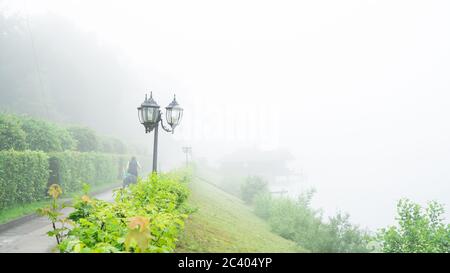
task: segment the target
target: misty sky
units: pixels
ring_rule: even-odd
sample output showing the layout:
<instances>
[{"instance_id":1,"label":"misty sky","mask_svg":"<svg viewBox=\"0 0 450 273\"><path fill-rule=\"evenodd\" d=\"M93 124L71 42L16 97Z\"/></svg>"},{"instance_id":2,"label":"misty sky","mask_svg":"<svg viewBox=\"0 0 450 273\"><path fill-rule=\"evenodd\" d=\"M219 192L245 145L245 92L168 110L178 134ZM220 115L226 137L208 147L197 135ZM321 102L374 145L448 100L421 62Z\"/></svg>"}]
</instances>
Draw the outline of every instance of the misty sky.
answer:
<instances>
[{"instance_id":1,"label":"misty sky","mask_svg":"<svg viewBox=\"0 0 450 273\"><path fill-rule=\"evenodd\" d=\"M163 106L169 103L174 92L185 110L185 117L174 138L193 147L196 155L215 160L231 150L249 146L265 149L286 148L292 151L297 160L292 167L304 170L308 178L306 182L317 189L316 204L333 213L337 208L350 212L353 222L374 228L386 225L393 221L396 199L409 197L421 203L433 199L450 205L450 5L450 1L178 1L36 1L7 1L8 7L22 14L26 9L30 14L51 12L65 17L85 31L91 32L98 38L97 42L116 48L121 60L132 68L141 81L142 90L130 90L128 99L140 104L146 91L153 90L158 102ZM140 125L136 122L136 132L143 133Z\"/></svg>"}]
</instances>

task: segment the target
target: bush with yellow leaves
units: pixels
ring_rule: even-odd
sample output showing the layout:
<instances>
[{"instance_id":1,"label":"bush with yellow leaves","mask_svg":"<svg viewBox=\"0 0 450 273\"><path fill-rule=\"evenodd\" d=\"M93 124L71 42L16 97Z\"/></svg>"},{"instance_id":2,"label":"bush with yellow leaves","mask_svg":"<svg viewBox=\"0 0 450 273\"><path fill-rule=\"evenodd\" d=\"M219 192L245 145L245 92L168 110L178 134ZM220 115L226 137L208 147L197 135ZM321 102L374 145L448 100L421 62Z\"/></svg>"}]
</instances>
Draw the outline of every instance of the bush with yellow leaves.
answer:
<instances>
[{"instance_id":1,"label":"bush with yellow leaves","mask_svg":"<svg viewBox=\"0 0 450 273\"><path fill-rule=\"evenodd\" d=\"M189 191L186 184L189 180L183 171L164 174L153 174L145 180L141 180L136 184L123 189L115 190L115 202L108 202L91 198L86 194L76 199L74 205L75 211L68 216L73 223L73 228L68 232L66 237L59 243L58 247L61 252L92 252L96 253L113 252L173 252L180 233L184 227L184 221L193 210L185 204Z\"/></svg>"}]
</instances>

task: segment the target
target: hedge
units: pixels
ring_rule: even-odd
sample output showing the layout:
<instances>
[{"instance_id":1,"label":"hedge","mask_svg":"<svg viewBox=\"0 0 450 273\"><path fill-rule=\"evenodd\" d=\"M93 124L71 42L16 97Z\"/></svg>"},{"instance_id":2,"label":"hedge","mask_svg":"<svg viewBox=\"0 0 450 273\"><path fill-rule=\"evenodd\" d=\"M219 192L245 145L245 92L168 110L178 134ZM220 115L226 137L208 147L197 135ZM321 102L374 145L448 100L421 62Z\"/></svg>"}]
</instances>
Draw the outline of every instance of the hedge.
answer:
<instances>
[{"instance_id":1,"label":"hedge","mask_svg":"<svg viewBox=\"0 0 450 273\"><path fill-rule=\"evenodd\" d=\"M127 155L122 155L91 152L85 152L67 151L58 153L50 153L50 179L49 184L57 183L61 186L64 192L75 192L81 190L84 182L93 186L106 184L115 182L123 177L123 173L131 156ZM138 158L141 162L142 167L141 174L147 173L149 167L148 158Z\"/></svg>"},{"instance_id":2,"label":"hedge","mask_svg":"<svg viewBox=\"0 0 450 273\"><path fill-rule=\"evenodd\" d=\"M47 185L49 177L49 166L48 157L44 152L28 151L19 151L10 150L6 151L0 151L0 209L2 209L17 204L26 203L40 200L46 197L46 193Z\"/></svg>"},{"instance_id":3,"label":"hedge","mask_svg":"<svg viewBox=\"0 0 450 273\"><path fill-rule=\"evenodd\" d=\"M122 179L128 160L132 157L129 155L121 155L90 152L81 153L83 152L70 151L51 153L46 153L39 151L20 151L9 150L5 151L0 151L0 210L14 205L38 201L46 198L46 191L48 186L55 183L60 184L63 189L64 193L76 192L81 190L84 182L94 186L117 182L118 180ZM137 157L143 167L140 173L143 175L147 173L150 167L150 158L141 158Z\"/></svg>"},{"instance_id":4,"label":"hedge","mask_svg":"<svg viewBox=\"0 0 450 273\"><path fill-rule=\"evenodd\" d=\"M53 153L50 154L50 174L51 172L50 184L57 183L62 187L64 192L75 192L81 190L84 182L91 185L98 185L110 183L115 181L122 176L119 172L120 168L120 156L112 154L106 154L91 152L86 152L84 153L72 151L65 151L67 152Z\"/></svg>"}]
</instances>

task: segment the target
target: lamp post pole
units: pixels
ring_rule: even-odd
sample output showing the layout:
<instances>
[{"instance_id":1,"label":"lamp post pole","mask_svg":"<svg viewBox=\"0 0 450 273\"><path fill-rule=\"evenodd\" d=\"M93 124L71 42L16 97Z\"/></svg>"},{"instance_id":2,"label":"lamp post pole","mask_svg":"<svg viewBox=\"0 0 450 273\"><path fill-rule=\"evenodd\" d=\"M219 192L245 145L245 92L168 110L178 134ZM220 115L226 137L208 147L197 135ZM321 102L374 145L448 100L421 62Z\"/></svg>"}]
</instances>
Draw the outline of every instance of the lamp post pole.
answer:
<instances>
[{"instance_id":1,"label":"lamp post pole","mask_svg":"<svg viewBox=\"0 0 450 273\"><path fill-rule=\"evenodd\" d=\"M157 165L158 147L158 130L159 124L155 127L154 132L154 138L153 155L153 165L152 172L157 172Z\"/></svg>"},{"instance_id":2,"label":"lamp post pole","mask_svg":"<svg viewBox=\"0 0 450 273\"><path fill-rule=\"evenodd\" d=\"M186 167L188 167L189 159L188 160L190 154L192 158L191 150L192 152L192 148L190 147L182 147L182 151L185 153L186 157Z\"/></svg>"}]
</instances>

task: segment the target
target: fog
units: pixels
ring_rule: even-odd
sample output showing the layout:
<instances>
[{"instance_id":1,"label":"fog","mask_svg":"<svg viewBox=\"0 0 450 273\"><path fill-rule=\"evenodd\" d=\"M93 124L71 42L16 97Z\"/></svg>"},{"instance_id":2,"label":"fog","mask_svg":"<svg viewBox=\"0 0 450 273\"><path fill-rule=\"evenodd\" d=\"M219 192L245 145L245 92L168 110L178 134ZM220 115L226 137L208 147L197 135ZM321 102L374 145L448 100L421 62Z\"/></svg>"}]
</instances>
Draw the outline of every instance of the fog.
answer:
<instances>
[{"instance_id":1,"label":"fog","mask_svg":"<svg viewBox=\"0 0 450 273\"><path fill-rule=\"evenodd\" d=\"M136 108L151 90L156 101L163 107L170 103L175 92L184 112L183 120L173 135L160 132L161 169L166 170L183 162L182 146L192 146L194 158L216 167L224 159L246 149L258 151L288 151L292 156L289 165L295 187L275 186L293 191L311 187L317 190L313 204L331 215L338 210L350 212L352 222L374 229L394 223L396 201L404 196L423 204L434 199L448 206L450 199L450 15L450 1L156 1L0 1L0 7L6 16L27 17L34 39L38 61L45 63L44 44L53 44L57 53L60 49L52 39L64 41L59 45L94 44L98 47L97 53L79 59L82 48L66 56L79 66L73 71L85 71L93 79L102 74L104 85L88 80L84 83L86 94L81 96L78 89L65 92L71 85L63 83L52 91L52 82L48 76L43 78L43 88L36 81L34 87L47 92L59 92L67 105L61 106L55 115L62 121L78 122L137 142L151 150L152 140L138 121ZM38 29L43 19L56 17L86 37L83 41L67 39L65 29L48 22L53 29L45 38ZM113 58L109 64L100 69L86 64L99 56L104 59ZM79 115L66 114L71 105Z\"/></svg>"}]
</instances>

